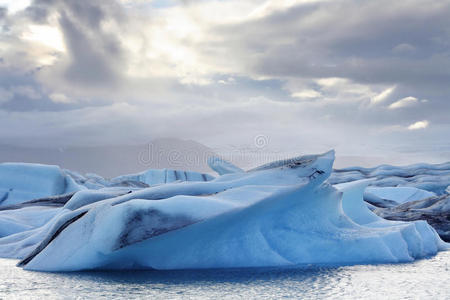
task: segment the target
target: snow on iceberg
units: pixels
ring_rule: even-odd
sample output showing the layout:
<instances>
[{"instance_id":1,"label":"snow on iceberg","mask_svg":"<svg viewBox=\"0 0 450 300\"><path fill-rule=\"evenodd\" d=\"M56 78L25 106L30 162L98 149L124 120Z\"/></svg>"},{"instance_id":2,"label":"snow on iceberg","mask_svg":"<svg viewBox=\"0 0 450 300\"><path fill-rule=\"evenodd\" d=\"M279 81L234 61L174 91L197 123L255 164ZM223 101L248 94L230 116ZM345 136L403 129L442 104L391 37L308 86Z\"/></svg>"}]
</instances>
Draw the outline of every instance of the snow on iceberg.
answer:
<instances>
[{"instance_id":1,"label":"snow on iceberg","mask_svg":"<svg viewBox=\"0 0 450 300\"><path fill-rule=\"evenodd\" d=\"M68 271L94 269L148 268L159 269L214 268L272 266L293 266L301 264L326 264L404 262L434 254L449 247L425 221L410 222L390 221L379 218L369 210L363 201L363 193L368 181L350 183L334 187L326 182L331 172L334 159L334 151L320 155L310 155L272 163L246 172L233 168L230 163L216 170L223 175L209 181L177 181L141 189L137 188L128 191L124 186L115 189L78 192L46 223L40 227L10 235L0 239L0 256L23 258L19 265L26 269L48 271Z\"/></svg>"}]
</instances>

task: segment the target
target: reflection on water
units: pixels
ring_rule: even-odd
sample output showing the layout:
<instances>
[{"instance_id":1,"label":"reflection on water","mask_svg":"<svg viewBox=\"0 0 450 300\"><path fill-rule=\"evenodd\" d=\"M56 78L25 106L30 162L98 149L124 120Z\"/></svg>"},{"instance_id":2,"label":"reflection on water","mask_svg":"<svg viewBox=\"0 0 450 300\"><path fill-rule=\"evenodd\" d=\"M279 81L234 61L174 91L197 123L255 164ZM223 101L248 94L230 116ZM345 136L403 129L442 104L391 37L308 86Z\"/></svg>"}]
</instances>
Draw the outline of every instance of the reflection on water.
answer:
<instances>
[{"instance_id":1,"label":"reflection on water","mask_svg":"<svg viewBox=\"0 0 450 300\"><path fill-rule=\"evenodd\" d=\"M161 299L196 298L298 298L306 299L317 298L392 299L450 299L450 287L448 286L450 277L450 251L440 253L435 257L408 264L329 267L314 267L290 269L268 268L248 269L186 271L134 271L55 273L48 273L25 271L15 266L16 261L12 260L0 259L0 298L10 299L51 298L57 299L88 298L157 298Z\"/></svg>"}]
</instances>

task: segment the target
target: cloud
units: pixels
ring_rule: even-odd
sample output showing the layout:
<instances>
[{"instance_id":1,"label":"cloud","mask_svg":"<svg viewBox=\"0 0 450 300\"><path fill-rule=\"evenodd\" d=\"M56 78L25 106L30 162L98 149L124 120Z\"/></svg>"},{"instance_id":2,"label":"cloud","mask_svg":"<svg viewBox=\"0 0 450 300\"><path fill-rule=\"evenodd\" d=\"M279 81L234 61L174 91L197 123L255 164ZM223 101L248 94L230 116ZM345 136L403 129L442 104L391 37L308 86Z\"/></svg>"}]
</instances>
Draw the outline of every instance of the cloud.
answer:
<instances>
[{"instance_id":1,"label":"cloud","mask_svg":"<svg viewBox=\"0 0 450 300\"><path fill-rule=\"evenodd\" d=\"M418 103L419 102L417 98L410 96L403 98L393 103L388 106L389 109L396 109L405 107L413 105Z\"/></svg>"},{"instance_id":2,"label":"cloud","mask_svg":"<svg viewBox=\"0 0 450 300\"><path fill-rule=\"evenodd\" d=\"M402 43L400 44L399 44L392 49L393 52L397 54L405 54L410 53L415 51L416 49L415 47L407 43Z\"/></svg>"},{"instance_id":3,"label":"cloud","mask_svg":"<svg viewBox=\"0 0 450 300\"><path fill-rule=\"evenodd\" d=\"M17 86L14 86L9 89L16 95L20 96L24 96L30 99L37 100L35 99L39 99L42 97L38 91L31 86L29 85L21 85Z\"/></svg>"},{"instance_id":4,"label":"cloud","mask_svg":"<svg viewBox=\"0 0 450 300\"><path fill-rule=\"evenodd\" d=\"M425 129L426 128L429 126L429 122L426 120L422 120L424 121L418 121L408 126L408 129L411 130Z\"/></svg>"},{"instance_id":5,"label":"cloud","mask_svg":"<svg viewBox=\"0 0 450 300\"><path fill-rule=\"evenodd\" d=\"M429 84L441 84L450 78L449 63L443 54L445 46L440 45L441 40L430 43L430 37L441 36L441 23L450 23L444 12L449 10L449 2L426 8L422 15L420 2L412 1L405 5L392 5L386 1L369 2L339 1L335 3L318 4L314 3L296 5L289 10L277 11L266 17L231 25L228 31L223 29L219 33L225 34L224 39L232 41L228 48L229 52L253 73L266 76L282 76L310 78L339 77L362 83L397 85L430 89ZM391 51L394 46L403 43L426 45L426 48L416 49L417 56L400 57ZM430 20L431 25L424 30L422 25L424 20ZM376 18L372 13L375 8L377 12ZM352 14L352 18L341 18Z\"/></svg>"},{"instance_id":6,"label":"cloud","mask_svg":"<svg viewBox=\"0 0 450 300\"><path fill-rule=\"evenodd\" d=\"M420 141L432 145L442 144L442 134L449 125L450 63L450 33L441 29L450 27L450 1L440 1L424 6L421 1L393 2L388 0L366 1L347 0L331 1L268 1L246 0L210 1L170 1L170 6L158 1L107 1L35 0L25 9L4 9L0 11L0 108L0 127L10 128L10 132L2 132L8 141L23 140L32 144L43 143L37 138L30 137L24 128L34 128L40 138L57 143L124 143L144 141L157 136L175 136L219 144L243 143L261 130L270 134L272 142L298 149L322 149L334 147L343 151L389 151L394 144L410 148L418 142L409 140L405 131L411 120L424 120L433 125L425 131L428 138ZM419 109L398 109L423 102L417 99L431 99ZM56 124L64 124L61 130L52 128Z\"/></svg>"},{"instance_id":7,"label":"cloud","mask_svg":"<svg viewBox=\"0 0 450 300\"><path fill-rule=\"evenodd\" d=\"M386 89L372 98L371 101L372 105L373 104L379 103L384 101L393 93L396 88L396 86L393 86Z\"/></svg>"},{"instance_id":8,"label":"cloud","mask_svg":"<svg viewBox=\"0 0 450 300\"><path fill-rule=\"evenodd\" d=\"M7 5L8 12L11 13L15 13L26 8L30 3L32 1L28 0L17 0L13 1L5 0L1 0L0 2L0 6L4 6Z\"/></svg>"},{"instance_id":9,"label":"cloud","mask_svg":"<svg viewBox=\"0 0 450 300\"><path fill-rule=\"evenodd\" d=\"M0 20L4 19L6 16L8 12L8 9L5 7L0 6Z\"/></svg>"},{"instance_id":10,"label":"cloud","mask_svg":"<svg viewBox=\"0 0 450 300\"><path fill-rule=\"evenodd\" d=\"M308 99L319 98L321 95L322 97L321 93L311 89L308 89L304 90L297 92L291 94L291 97L303 99Z\"/></svg>"},{"instance_id":11,"label":"cloud","mask_svg":"<svg viewBox=\"0 0 450 300\"><path fill-rule=\"evenodd\" d=\"M59 52L65 51L65 48L62 34L57 28L46 25L29 25L27 31L25 31L21 37L22 39L27 40L41 44L46 46Z\"/></svg>"},{"instance_id":12,"label":"cloud","mask_svg":"<svg viewBox=\"0 0 450 300\"><path fill-rule=\"evenodd\" d=\"M12 99L14 95L11 91L8 90L1 87L0 88L0 104L8 101Z\"/></svg>"},{"instance_id":13,"label":"cloud","mask_svg":"<svg viewBox=\"0 0 450 300\"><path fill-rule=\"evenodd\" d=\"M50 94L49 97L53 102L58 103L70 103L73 101L65 95L60 93L52 93L54 94Z\"/></svg>"}]
</instances>

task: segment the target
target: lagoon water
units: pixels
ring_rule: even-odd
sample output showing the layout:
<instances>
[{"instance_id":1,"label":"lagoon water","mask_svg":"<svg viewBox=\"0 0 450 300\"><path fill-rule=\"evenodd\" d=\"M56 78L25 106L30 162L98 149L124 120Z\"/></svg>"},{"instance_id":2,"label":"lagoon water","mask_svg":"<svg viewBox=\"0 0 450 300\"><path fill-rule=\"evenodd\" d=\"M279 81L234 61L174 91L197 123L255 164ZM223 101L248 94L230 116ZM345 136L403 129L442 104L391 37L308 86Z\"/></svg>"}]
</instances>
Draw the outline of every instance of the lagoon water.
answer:
<instances>
[{"instance_id":1,"label":"lagoon water","mask_svg":"<svg viewBox=\"0 0 450 300\"><path fill-rule=\"evenodd\" d=\"M26 271L15 266L17 260L0 259L0 299L97 299L101 298L110 299L197 299L201 298L226 299L244 298L249 299L259 298L314 299L320 298L371 299L450 299L450 250L431 258L405 264L365 265L330 267L310 267L283 269L273 268L238 269L224 270L170 271L123 271L103 272L49 273Z\"/></svg>"}]
</instances>

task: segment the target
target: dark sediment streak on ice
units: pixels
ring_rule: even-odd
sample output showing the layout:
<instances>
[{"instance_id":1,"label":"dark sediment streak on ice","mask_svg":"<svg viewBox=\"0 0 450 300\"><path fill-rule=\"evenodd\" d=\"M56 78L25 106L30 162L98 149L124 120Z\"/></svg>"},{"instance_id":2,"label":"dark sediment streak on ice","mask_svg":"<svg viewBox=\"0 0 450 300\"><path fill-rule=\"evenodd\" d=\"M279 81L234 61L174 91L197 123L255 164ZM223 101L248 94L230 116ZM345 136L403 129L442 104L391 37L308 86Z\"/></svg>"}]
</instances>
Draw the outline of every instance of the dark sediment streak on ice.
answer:
<instances>
[{"instance_id":1,"label":"dark sediment streak on ice","mask_svg":"<svg viewBox=\"0 0 450 300\"><path fill-rule=\"evenodd\" d=\"M59 234L71 224L78 220L82 217L87 213L87 211L83 211L83 212L71 218L63 223L58 227L55 226L54 229L55 229L53 233L48 235L48 237L44 240L26 257L17 264L17 266L23 267L27 264L36 256L50 244Z\"/></svg>"},{"instance_id":2,"label":"dark sediment streak on ice","mask_svg":"<svg viewBox=\"0 0 450 300\"><path fill-rule=\"evenodd\" d=\"M0 211L4 210L8 210L17 209L33 206L42 206L61 207L65 205L72 197L75 193L67 193L69 194L65 194L53 196L42 198L32 200L18 204L4 206L0 207Z\"/></svg>"},{"instance_id":3,"label":"dark sediment streak on ice","mask_svg":"<svg viewBox=\"0 0 450 300\"><path fill-rule=\"evenodd\" d=\"M199 221L183 215L170 215L154 209L143 211L135 211L130 217L126 224L125 229L119 236L115 249L119 249L138 242L181 228L188 226Z\"/></svg>"},{"instance_id":4,"label":"dark sediment streak on ice","mask_svg":"<svg viewBox=\"0 0 450 300\"><path fill-rule=\"evenodd\" d=\"M409 202L393 207L389 207L385 208L381 207L375 209L374 212L381 217L389 220L406 221L424 220L433 227L444 241L450 242L450 195L446 194L441 196L432 197L421 200Z\"/></svg>"}]
</instances>

